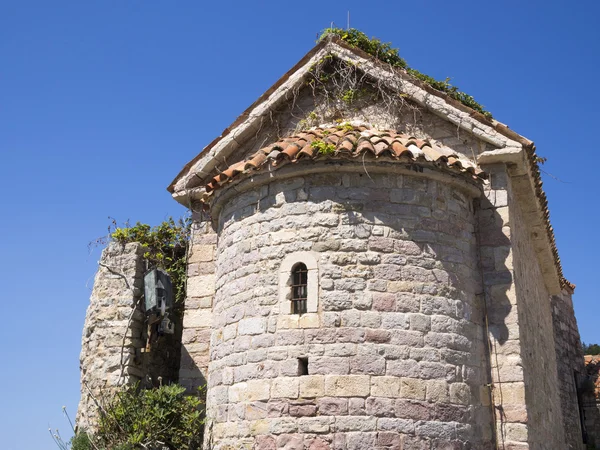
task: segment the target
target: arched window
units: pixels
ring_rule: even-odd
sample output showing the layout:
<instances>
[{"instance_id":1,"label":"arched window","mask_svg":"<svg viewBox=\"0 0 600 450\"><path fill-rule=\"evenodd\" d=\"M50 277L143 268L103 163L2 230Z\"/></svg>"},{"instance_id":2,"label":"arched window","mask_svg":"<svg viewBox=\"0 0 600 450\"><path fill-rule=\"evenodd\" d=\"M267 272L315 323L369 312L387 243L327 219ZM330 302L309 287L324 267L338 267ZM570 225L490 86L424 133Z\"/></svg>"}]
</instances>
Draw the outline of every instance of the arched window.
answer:
<instances>
[{"instance_id":1,"label":"arched window","mask_svg":"<svg viewBox=\"0 0 600 450\"><path fill-rule=\"evenodd\" d=\"M308 271L307 266L303 263L296 263L292 269L292 299L291 297L292 305L292 314L302 314L307 313L308 277Z\"/></svg>"},{"instance_id":2,"label":"arched window","mask_svg":"<svg viewBox=\"0 0 600 450\"><path fill-rule=\"evenodd\" d=\"M319 288L318 265L318 254L311 252L302 251L288 254L281 263L279 271L279 286L280 310L281 314L288 315L299 315L304 314L317 313L318 309L318 296Z\"/></svg>"}]
</instances>

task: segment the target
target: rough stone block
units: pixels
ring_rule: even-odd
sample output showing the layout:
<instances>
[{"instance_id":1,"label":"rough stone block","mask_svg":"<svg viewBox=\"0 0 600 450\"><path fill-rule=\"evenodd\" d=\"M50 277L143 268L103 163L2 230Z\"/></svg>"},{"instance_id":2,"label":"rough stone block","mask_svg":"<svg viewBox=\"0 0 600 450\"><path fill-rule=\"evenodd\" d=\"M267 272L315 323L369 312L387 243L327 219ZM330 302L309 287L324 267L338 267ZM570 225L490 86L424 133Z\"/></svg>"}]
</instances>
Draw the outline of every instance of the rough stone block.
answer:
<instances>
[{"instance_id":1,"label":"rough stone block","mask_svg":"<svg viewBox=\"0 0 600 450\"><path fill-rule=\"evenodd\" d=\"M323 398L317 398L318 414L324 416L333 416L346 415L348 412L348 399L344 398L325 397Z\"/></svg>"},{"instance_id":2,"label":"rough stone block","mask_svg":"<svg viewBox=\"0 0 600 450\"><path fill-rule=\"evenodd\" d=\"M317 408L315 404L306 402L302 400L298 402L292 402L289 406L289 415L293 417L299 417L316 416Z\"/></svg>"},{"instance_id":3,"label":"rough stone block","mask_svg":"<svg viewBox=\"0 0 600 450\"><path fill-rule=\"evenodd\" d=\"M388 360L387 363L387 374L398 377L410 377L415 378L419 377L420 373L419 366L417 362L413 360Z\"/></svg>"},{"instance_id":4,"label":"rough stone block","mask_svg":"<svg viewBox=\"0 0 600 450\"><path fill-rule=\"evenodd\" d=\"M301 417L298 421L298 426L299 432L306 433L326 433L330 431L330 426L333 422L333 418L327 417Z\"/></svg>"},{"instance_id":5,"label":"rough stone block","mask_svg":"<svg viewBox=\"0 0 600 450\"><path fill-rule=\"evenodd\" d=\"M367 329L365 336L365 341L375 343L386 343L390 341L391 337L391 332L385 330L375 329Z\"/></svg>"},{"instance_id":6,"label":"rough stone block","mask_svg":"<svg viewBox=\"0 0 600 450\"><path fill-rule=\"evenodd\" d=\"M213 261L214 255L215 245L201 245L195 244L191 246L191 251L188 259L188 263L192 263L207 262Z\"/></svg>"},{"instance_id":7,"label":"rough stone block","mask_svg":"<svg viewBox=\"0 0 600 450\"><path fill-rule=\"evenodd\" d=\"M240 382L242 383L237 383L231 386L228 391L228 397L230 403L235 403L247 400L246 390L247 391L247 382Z\"/></svg>"},{"instance_id":8,"label":"rough stone block","mask_svg":"<svg viewBox=\"0 0 600 450\"><path fill-rule=\"evenodd\" d=\"M371 379L371 396L378 397L388 397L395 398L400 395L400 378L391 376L372 376Z\"/></svg>"},{"instance_id":9,"label":"rough stone block","mask_svg":"<svg viewBox=\"0 0 600 450\"><path fill-rule=\"evenodd\" d=\"M424 400L426 396L426 381L416 378L402 378L400 385L400 393L401 397L406 398L420 400Z\"/></svg>"},{"instance_id":10,"label":"rough stone block","mask_svg":"<svg viewBox=\"0 0 600 450\"><path fill-rule=\"evenodd\" d=\"M311 374L319 374L324 375L335 374L344 375L350 373L350 362L348 358L344 357L317 357L311 359L310 370Z\"/></svg>"},{"instance_id":11,"label":"rough stone block","mask_svg":"<svg viewBox=\"0 0 600 450\"><path fill-rule=\"evenodd\" d=\"M250 380L246 383L245 400L251 401L268 400L270 396L271 380L265 379L261 380Z\"/></svg>"},{"instance_id":12,"label":"rough stone block","mask_svg":"<svg viewBox=\"0 0 600 450\"><path fill-rule=\"evenodd\" d=\"M370 432L351 432L346 434L346 450L354 450L375 449L376 437L376 433Z\"/></svg>"},{"instance_id":13,"label":"rough stone block","mask_svg":"<svg viewBox=\"0 0 600 450\"><path fill-rule=\"evenodd\" d=\"M385 252L389 253L394 251L394 246L395 240L393 239L381 237L371 237L368 242L369 250L379 252Z\"/></svg>"},{"instance_id":14,"label":"rough stone block","mask_svg":"<svg viewBox=\"0 0 600 450\"><path fill-rule=\"evenodd\" d=\"M355 374L378 375L385 375L386 363L384 358L376 354L368 353L363 353L351 359L350 368L350 373Z\"/></svg>"},{"instance_id":15,"label":"rough stone block","mask_svg":"<svg viewBox=\"0 0 600 450\"><path fill-rule=\"evenodd\" d=\"M420 314L409 314L410 325L410 329L412 330L426 332L431 329L431 317L426 315Z\"/></svg>"},{"instance_id":16,"label":"rough stone block","mask_svg":"<svg viewBox=\"0 0 600 450\"><path fill-rule=\"evenodd\" d=\"M377 429L384 431L391 431L404 434L414 434L415 426L414 421L405 419L395 418L380 418L377 422Z\"/></svg>"},{"instance_id":17,"label":"rough stone block","mask_svg":"<svg viewBox=\"0 0 600 450\"><path fill-rule=\"evenodd\" d=\"M367 397L370 392L370 377L367 375L343 375L339 376L333 375L325 376L325 394L328 395L342 397Z\"/></svg>"},{"instance_id":18,"label":"rough stone block","mask_svg":"<svg viewBox=\"0 0 600 450\"><path fill-rule=\"evenodd\" d=\"M208 274L189 278L187 285L187 297L205 297L214 295L215 291L215 274Z\"/></svg>"},{"instance_id":19,"label":"rough stone block","mask_svg":"<svg viewBox=\"0 0 600 450\"><path fill-rule=\"evenodd\" d=\"M359 416L341 416L336 418L335 423L335 430L338 432L361 431L364 432L375 430L376 428L377 419L375 417Z\"/></svg>"},{"instance_id":20,"label":"rough stone block","mask_svg":"<svg viewBox=\"0 0 600 450\"><path fill-rule=\"evenodd\" d=\"M307 328L319 328L320 326L320 319L318 315L316 314L304 314L299 317L298 322L298 327L306 329Z\"/></svg>"},{"instance_id":21,"label":"rough stone block","mask_svg":"<svg viewBox=\"0 0 600 450\"><path fill-rule=\"evenodd\" d=\"M296 377L281 377L273 379L271 386L271 398L297 398L299 391L299 379Z\"/></svg>"},{"instance_id":22,"label":"rough stone block","mask_svg":"<svg viewBox=\"0 0 600 450\"><path fill-rule=\"evenodd\" d=\"M269 433L277 435L287 433L293 433L297 431L298 427L297 423L297 419L289 417L281 417L279 418L275 418L269 421Z\"/></svg>"},{"instance_id":23,"label":"rough stone block","mask_svg":"<svg viewBox=\"0 0 600 450\"><path fill-rule=\"evenodd\" d=\"M252 317L250 318L245 318L239 321L238 326L238 335L256 335L263 334L266 330L266 319L261 317Z\"/></svg>"},{"instance_id":24,"label":"rough stone block","mask_svg":"<svg viewBox=\"0 0 600 450\"><path fill-rule=\"evenodd\" d=\"M348 398L348 414L356 416L361 415L366 415L365 398Z\"/></svg>"},{"instance_id":25,"label":"rough stone block","mask_svg":"<svg viewBox=\"0 0 600 450\"><path fill-rule=\"evenodd\" d=\"M449 396L448 385L446 381L430 380L426 382L426 398L428 401L437 403L442 402L449 402Z\"/></svg>"},{"instance_id":26,"label":"rough stone block","mask_svg":"<svg viewBox=\"0 0 600 450\"><path fill-rule=\"evenodd\" d=\"M183 327L188 329L199 328L206 328L211 326L212 319L212 315L210 310L198 309L200 310L188 310L184 313L183 322Z\"/></svg>"},{"instance_id":27,"label":"rough stone block","mask_svg":"<svg viewBox=\"0 0 600 450\"><path fill-rule=\"evenodd\" d=\"M449 388L450 398L450 402L460 404L467 405L471 403L471 389L467 384L463 383L452 383Z\"/></svg>"},{"instance_id":28,"label":"rough stone block","mask_svg":"<svg viewBox=\"0 0 600 450\"><path fill-rule=\"evenodd\" d=\"M395 399L376 397L370 397L365 400L365 406L367 415L371 416L380 417L393 417L395 413Z\"/></svg>"},{"instance_id":29,"label":"rough stone block","mask_svg":"<svg viewBox=\"0 0 600 450\"><path fill-rule=\"evenodd\" d=\"M403 399L396 400L395 410L397 418L416 420L420 421L423 420L428 420L435 415L433 406L431 403L420 401Z\"/></svg>"},{"instance_id":30,"label":"rough stone block","mask_svg":"<svg viewBox=\"0 0 600 450\"><path fill-rule=\"evenodd\" d=\"M325 377L321 375L309 375L305 376L299 377L299 393L300 397L305 398L315 398L320 397L324 395L325 383Z\"/></svg>"}]
</instances>

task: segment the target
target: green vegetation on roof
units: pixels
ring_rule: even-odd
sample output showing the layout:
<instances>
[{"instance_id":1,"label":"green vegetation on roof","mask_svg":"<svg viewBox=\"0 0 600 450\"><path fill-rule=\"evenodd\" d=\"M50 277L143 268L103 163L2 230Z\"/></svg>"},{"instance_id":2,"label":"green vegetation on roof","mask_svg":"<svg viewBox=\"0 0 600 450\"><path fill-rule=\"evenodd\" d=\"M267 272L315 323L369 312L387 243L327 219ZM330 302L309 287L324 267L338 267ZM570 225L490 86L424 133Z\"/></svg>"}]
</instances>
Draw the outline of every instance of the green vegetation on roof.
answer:
<instances>
[{"instance_id":1,"label":"green vegetation on roof","mask_svg":"<svg viewBox=\"0 0 600 450\"><path fill-rule=\"evenodd\" d=\"M450 83L448 78L443 81L439 81L414 69L409 67L405 60L399 56L397 49L391 47L390 43L384 43L375 38L370 38L362 32L356 29L351 28L346 30L339 28L326 28L319 37L318 42L330 35L335 35L351 46L358 48L373 56L383 62L405 70L409 74L434 88L447 94L452 98L473 109L479 112L489 119L492 119L492 114L484 109L482 105L475 101L473 97L461 91Z\"/></svg>"}]
</instances>

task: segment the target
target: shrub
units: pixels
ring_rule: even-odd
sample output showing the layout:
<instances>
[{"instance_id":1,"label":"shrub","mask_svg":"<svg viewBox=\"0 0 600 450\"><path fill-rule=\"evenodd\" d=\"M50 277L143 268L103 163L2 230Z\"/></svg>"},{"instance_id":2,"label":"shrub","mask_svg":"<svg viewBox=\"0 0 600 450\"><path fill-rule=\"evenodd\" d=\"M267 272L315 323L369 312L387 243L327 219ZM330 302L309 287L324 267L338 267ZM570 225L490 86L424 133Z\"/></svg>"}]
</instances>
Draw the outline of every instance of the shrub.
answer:
<instances>
[{"instance_id":1,"label":"shrub","mask_svg":"<svg viewBox=\"0 0 600 450\"><path fill-rule=\"evenodd\" d=\"M178 385L162 386L158 388L145 390L136 385L132 385L117 393L111 402L101 411L98 430L93 437L99 441L100 448L125 450L131 448L149 448L165 446L170 449L185 450L197 449L201 447L203 420L201 407L202 402L198 396L185 396L185 388Z\"/></svg>"},{"instance_id":2,"label":"shrub","mask_svg":"<svg viewBox=\"0 0 600 450\"><path fill-rule=\"evenodd\" d=\"M57 433L50 433L60 450L135 450L139 449L152 450L201 450L204 425L202 391L196 396L185 395L185 388L176 384L150 389L141 389L139 385L131 385L118 392L110 400L98 399L101 404L98 428L93 434L88 434L85 430L79 431L73 436L67 445Z\"/></svg>"}]
</instances>

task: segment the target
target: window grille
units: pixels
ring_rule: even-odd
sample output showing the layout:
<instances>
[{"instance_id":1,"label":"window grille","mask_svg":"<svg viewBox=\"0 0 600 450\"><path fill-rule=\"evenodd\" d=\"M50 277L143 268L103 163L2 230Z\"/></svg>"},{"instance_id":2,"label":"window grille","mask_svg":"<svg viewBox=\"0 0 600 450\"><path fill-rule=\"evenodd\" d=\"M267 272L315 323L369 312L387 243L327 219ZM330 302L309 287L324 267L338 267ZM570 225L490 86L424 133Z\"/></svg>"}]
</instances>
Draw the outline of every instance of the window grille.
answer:
<instances>
[{"instance_id":1,"label":"window grille","mask_svg":"<svg viewBox=\"0 0 600 450\"><path fill-rule=\"evenodd\" d=\"M292 269L292 314L302 314L307 312L307 291L308 271L306 265L303 263L297 263Z\"/></svg>"}]
</instances>

